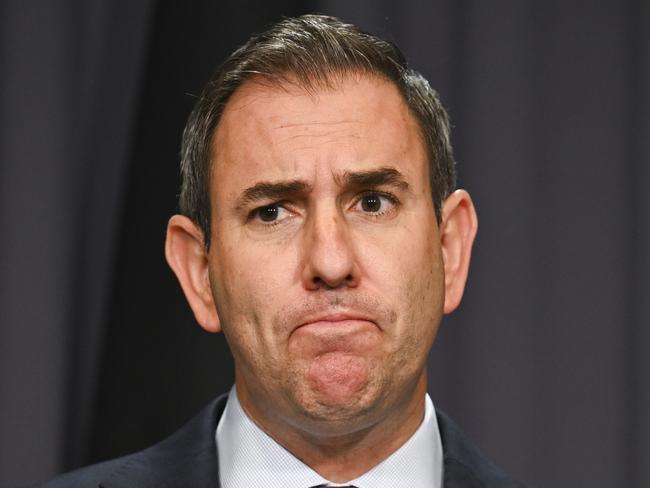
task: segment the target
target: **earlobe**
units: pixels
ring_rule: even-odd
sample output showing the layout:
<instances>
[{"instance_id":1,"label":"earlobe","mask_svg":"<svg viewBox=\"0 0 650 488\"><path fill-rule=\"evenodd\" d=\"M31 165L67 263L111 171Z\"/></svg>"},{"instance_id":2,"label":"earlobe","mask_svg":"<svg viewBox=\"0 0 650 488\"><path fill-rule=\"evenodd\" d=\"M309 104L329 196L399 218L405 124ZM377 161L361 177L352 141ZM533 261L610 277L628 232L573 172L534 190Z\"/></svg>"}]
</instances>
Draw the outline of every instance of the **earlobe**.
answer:
<instances>
[{"instance_id":1,"label":"earlobe","mask_svg":"<svg viewBox=\"0 0 650 488\"><path fill-rule=\"evenodd\" d=\"M187 217L180 215L173 215L168 223L165 250L166 259L176 276L198 323L208 332L221 332L221 326L210 286L209 275L208 256L203 241L203 235L200 229Z\"/></svg>"},{"instance_id":2,"label":"earlobe","mask_svg":"<svg viewBox=\"0 0 650 488\"><path fill-rule=\"evenodd\" d=\"M443 205L443 215L440 230L440 235L445 276L445 291L444 314L449 313L456 309L460 303L464 290L468 274L472 247L478 226L477 215L471 198L465 190L457 190L446 199Z\"/></svg>"}]
</instances>

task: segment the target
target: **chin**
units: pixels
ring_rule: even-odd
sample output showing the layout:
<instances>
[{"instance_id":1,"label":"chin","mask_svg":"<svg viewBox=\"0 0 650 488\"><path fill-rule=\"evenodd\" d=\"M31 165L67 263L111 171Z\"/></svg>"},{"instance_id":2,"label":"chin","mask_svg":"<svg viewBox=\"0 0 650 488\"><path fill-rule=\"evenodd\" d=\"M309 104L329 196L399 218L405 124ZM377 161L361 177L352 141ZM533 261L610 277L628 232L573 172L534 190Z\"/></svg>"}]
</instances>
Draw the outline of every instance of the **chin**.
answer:
<instances>
[{"instance_id":1,"label":"chin","mask_svg":"<svg viewBox=\"0 0 650 488\"><path fill-rule=\"evenodd\" d=\"M336 424L344 424L362 419L378 407L381 396L380 390L377 386L380 382L374 380L371 369L365 359L353 356L337 355L325 355L315 360L307 371L302 384L297 384L299 392L297 396L297 404L301 406L306 416L315 421L327 423L331 429Z\"/></svg>"},{"instance_id":2,"label":"chin","mask_svg":"<svg viewBox=\"0 0 650 488\"><path fill-rule=\"evenodd\" d=\"M371 395L354 398L339 399L329 398L325 399L321 397L316 401L302 405L305 422L301 424L304 431L321 438L333 438L346 436L357 433L372 426L381 417L379 403Z\"/></svg>"}]
</instances>

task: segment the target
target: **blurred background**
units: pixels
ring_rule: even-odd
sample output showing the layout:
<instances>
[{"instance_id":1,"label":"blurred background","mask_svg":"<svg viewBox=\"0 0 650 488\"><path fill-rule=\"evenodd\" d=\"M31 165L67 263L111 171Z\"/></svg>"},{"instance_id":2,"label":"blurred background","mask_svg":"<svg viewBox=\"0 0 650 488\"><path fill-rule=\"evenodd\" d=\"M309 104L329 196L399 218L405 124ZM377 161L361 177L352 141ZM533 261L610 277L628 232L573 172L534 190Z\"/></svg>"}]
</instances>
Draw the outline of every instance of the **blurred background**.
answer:
<instances>
[{"instance_id":1,"label":"blurred background","mask_svg":"<svg viewBox=\"0 0 650 488\"><path fill-rule=\"evenodd\" d=\"M650 192L650 2L643 0L566 1L477 0L325 1L62 0L58 2L3 0L0 10L0 487L24 486L78 466L138 450L166 437L233 381L233 365L223 337L204 333L196 324L162 253L166 222L176 208L180 135L195 98L218 63L246 38L282 16L316 12L334 14L398 43L412 65L429 79L450 111L460 184L473 194L481 225L466 295L460 310L445 320L430 360L430 391L437 407L447 411L486 454L508 472L534 486L650 487Z\"/></svg>"}]
</instances>

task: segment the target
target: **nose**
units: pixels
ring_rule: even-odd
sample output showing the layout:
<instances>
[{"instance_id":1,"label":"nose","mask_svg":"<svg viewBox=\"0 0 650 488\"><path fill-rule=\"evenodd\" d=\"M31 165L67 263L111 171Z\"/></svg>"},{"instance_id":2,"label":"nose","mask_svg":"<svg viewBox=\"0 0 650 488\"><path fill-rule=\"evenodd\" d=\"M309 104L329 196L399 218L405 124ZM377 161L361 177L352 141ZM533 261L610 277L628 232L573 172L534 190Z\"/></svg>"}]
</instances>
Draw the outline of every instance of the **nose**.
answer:
<instances>
[{"instance_id":1,"label":"nose","mask_svg":"<svg viewBox=\"0 0 650 488\"><path fill-rule=\"evenodd\" d=\"M304 263L302 276L304 285L308 290L327 289L334 289L342 287L356 287L359 279L359 272L352 241L347 223L338 210L332 209L315 213L307 224L304 237L303 248Z\"/></svg>"}]
</instances>

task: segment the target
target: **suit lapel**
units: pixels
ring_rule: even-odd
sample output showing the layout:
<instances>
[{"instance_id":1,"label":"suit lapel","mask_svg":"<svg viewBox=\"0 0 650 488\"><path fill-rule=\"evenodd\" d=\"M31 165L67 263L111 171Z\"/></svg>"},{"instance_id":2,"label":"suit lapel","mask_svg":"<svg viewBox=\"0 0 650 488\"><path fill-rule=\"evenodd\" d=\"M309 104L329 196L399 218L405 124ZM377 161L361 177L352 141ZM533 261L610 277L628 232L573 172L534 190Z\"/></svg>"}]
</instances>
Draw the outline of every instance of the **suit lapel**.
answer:
<instances>
[{"instance_id":1,"label":"suit lapel","mask_svg":"<svg viewBox=\"0 0 650 488\"><path fill-rule=\"evenodd\" d=\"M472 471L466 464L469 451L471 447L457 426L440 410L436 410L436 414L440 432L443 448L443 488L477 488L485 486L474 476Z\"/></svg>"},{"instance_id":2,"label":"suit lapel","mask_svg":"<svg viewBox=\"0 0 650 488\"><path fill-rule=\"evenodd\" d=\"M111 476L98 485L102 488L220 488L215 434L218 421L225 407L227 395L222 395L213 402L176 433L162 442L142 452L132 456L114 471Z\"/></svg>"},{"instance_id":3,"label":"suit lapel","mask_svg":"<svg viewBox=\"0 0 650 488\"><path fill-rule=\"evenodd\" d=\"M519 483L515 482L504 474L501 470L483 456L464 435L458 426L442 412L438 410L436 412L443 448L444 473L443 478L443 488L488 488L492 487L507 488L525 488Z\"/></svg>"}]
</instances>

